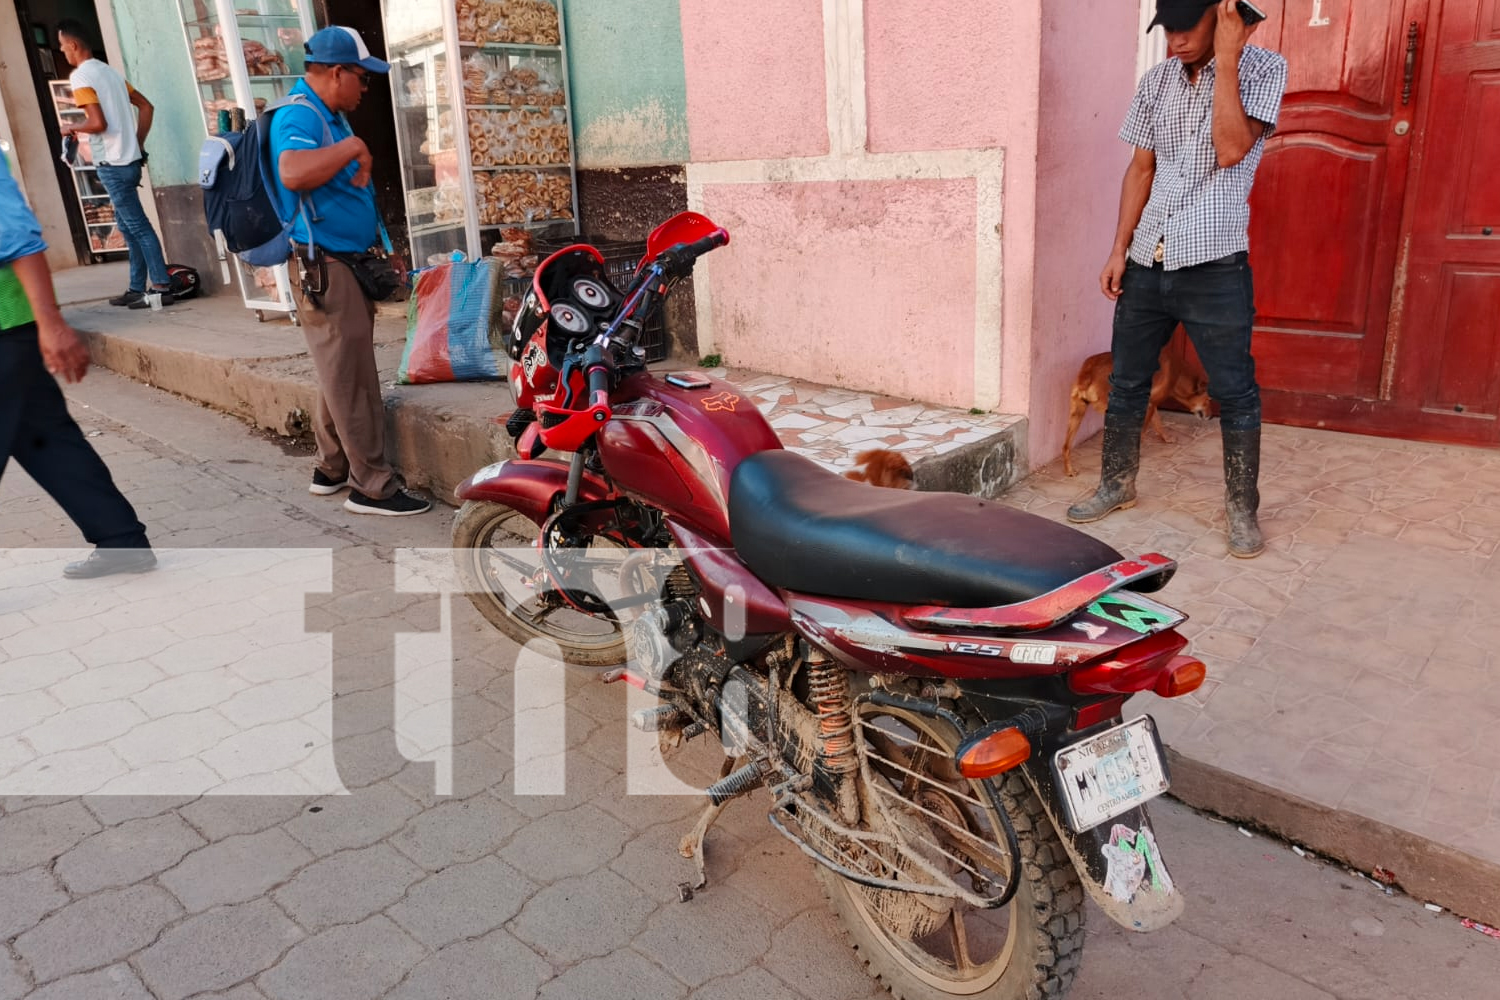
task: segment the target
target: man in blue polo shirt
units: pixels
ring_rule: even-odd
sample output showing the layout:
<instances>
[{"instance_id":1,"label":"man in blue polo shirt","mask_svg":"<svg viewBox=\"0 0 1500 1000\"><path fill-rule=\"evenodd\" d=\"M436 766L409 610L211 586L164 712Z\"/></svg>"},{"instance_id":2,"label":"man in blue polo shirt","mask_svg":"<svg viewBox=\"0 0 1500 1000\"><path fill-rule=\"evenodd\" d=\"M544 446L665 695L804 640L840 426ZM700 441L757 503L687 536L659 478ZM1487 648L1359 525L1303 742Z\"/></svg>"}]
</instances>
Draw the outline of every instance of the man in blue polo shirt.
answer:
<instances>
[{"instance_id":1,"label":"man in blue polo shirt","mask_svg":"<svg viewBox=\"0 0 1500 1000\"><path fill-rule=\"evenodd\" d=\"M362 139L355 136L343 114L358 106L373 74L387 74L390 64L371 55L357 31L332 25L315 33L305 44L307 71L291 92L298 101L274 111L270 132L271 155L277 181L274 192L282 219L292 221L291 236L300 280L293 283L299 311L320 389L313 428L317 447L317 463L309 490L326 497L350 488L344 507L351 512L395 516L418 514L430 509L431 503L400 488L386 455L384 409L373 349L374 305L349 266L336 255L366 252L378 241L379 218L371 183L372 154Z\"/></svg>"},{"instance_id":2,"label":"man in blue polo shirt","mask_svg":"<svg viewBox=\"0 0 1500 1000\"><path fill-rule=\"evenodd\" d=\"M12 455L40 486L54 498L96 549L87 559L66 566L63 574L73 578L90 578L125 572L138 573L153 569L157 562L135 510L117 488L106 466L70 415L55 376L75 383L86 375L90 361L87 346L64 319L57 304L38 221L25 202L11 174L4 153L0 151L0 475Z\"/></svg>"}]
</instances>

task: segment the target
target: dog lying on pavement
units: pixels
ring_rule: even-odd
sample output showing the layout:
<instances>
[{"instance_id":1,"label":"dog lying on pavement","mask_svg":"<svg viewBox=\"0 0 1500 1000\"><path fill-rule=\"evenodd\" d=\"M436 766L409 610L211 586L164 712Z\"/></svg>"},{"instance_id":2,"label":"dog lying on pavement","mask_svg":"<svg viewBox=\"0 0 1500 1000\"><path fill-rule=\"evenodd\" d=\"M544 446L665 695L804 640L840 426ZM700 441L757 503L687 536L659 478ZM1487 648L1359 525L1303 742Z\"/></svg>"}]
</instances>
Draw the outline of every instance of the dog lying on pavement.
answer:
<instances>
[{"instance_id":1,"label":"dog lying on pavement","mask_svg":"<svg viewBox=\"0 0 1500 1000\"><path fill-rule=\"evenodd\" d=\"M915 476L908 460L898 452L888 449L874 449L858 453L855 459L857 464L864 468L843 473L844 477L852 480L866 482L876 486L901 489L915 489Z\"/></svg>"},{"instance_id":2,"label":"dog lying on pavement","mask_svg":"<svg viewBox=\"0 0 1500 1000\"><path fill-rule=\"evenodd\" d=\"M1180 359L1168 349L1164 349L1160 357L1158 370L1152 380L1150 398L1142 434L1149 426L1164 443L1170 443L1157 407L1163 400L1173 399L1199 418L1209 417L1209 399L1206 381L1200 376L1184 368ZM1080 368L1071 391L1069 423L1063 449L1064 469L1066 476L1076 475L1071 459L1073 440L1089 406L1103 414L1107 408L1110 375L1112 370L1112 353L1105 352L1088 357Z\"/></svg>"}]
</instances>

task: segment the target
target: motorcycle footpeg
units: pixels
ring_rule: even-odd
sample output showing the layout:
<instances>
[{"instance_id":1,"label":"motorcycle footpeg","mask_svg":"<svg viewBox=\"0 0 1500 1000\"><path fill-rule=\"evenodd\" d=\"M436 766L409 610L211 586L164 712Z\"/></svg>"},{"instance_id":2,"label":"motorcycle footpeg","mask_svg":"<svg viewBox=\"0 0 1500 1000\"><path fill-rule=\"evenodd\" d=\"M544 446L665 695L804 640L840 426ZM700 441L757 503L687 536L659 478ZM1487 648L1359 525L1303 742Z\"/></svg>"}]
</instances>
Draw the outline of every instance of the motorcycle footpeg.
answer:
<instances>
[{"instance_id":1,"label":"motorcycle footpeg","mask_svg":"<svg viewBox=\"0 0 1500 1000\"><path fill-rule=\"evenodd\" d=\"M763 783L763 777L760 766L752 761L707 788L706 794L713 805L718 806L750 791Z\"/></svg>"},{"instance_id":2,"label":"motorcycle footpeg","mask_svg":"<svg viewBox=\"0 0 1500 1000\"><path fill-rule=\"evenodd\" d=\"M660 705L653 708L637 710L631 715L630 720L633 727L642 732L669 732L683 729L692 721L686 713L671 705Z\"/></svg>"}]
</instances>

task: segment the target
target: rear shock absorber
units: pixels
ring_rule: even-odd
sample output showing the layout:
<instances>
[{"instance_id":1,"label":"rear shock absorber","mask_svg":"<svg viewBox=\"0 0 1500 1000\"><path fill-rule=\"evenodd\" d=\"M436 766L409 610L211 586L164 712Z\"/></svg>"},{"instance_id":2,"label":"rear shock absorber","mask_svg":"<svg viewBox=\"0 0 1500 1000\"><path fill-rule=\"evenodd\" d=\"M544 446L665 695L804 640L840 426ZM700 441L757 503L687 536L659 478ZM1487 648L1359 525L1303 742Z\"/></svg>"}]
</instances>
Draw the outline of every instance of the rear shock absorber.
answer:
<instances>
[{"instance_id":1,"label":"rear shock absorber","mask_svg":"<svg viewBox=\"0 0 1500 1000\"><path fill-rule=\"evenodd\" d=\"M821 650L810 647L805 662L808 671L809 697L818 715L817 754L818 766L833 780L841 819L851 825L858 820L858 801L855 785L848 777L857 771L859 766L853 735L852 702L848 674Z\"/></svg>"}]
</instances>

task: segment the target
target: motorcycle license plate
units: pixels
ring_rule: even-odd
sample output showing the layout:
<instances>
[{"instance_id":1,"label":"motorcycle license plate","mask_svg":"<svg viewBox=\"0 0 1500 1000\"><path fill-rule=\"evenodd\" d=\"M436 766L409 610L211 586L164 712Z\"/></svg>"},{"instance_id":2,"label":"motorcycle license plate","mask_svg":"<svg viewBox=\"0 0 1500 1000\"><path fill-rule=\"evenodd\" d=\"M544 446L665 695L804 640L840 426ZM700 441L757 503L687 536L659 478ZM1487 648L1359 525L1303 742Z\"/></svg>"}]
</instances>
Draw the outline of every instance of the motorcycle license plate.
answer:
<instances>
[{"instance_id":1,"label":"motorcycle license plate","mask_svg":"<svg viewBox=\"0 0 1500 1000\"><path fill-rule=\"evenodd\" d=\"M1074 831L1084 832L1165 792L1170 787L1165 758L1152 718L1143 716L1061 749L1053 757L1054 780L1062 791L1068 822Z\"/></svg>"}]
</instances>

